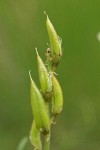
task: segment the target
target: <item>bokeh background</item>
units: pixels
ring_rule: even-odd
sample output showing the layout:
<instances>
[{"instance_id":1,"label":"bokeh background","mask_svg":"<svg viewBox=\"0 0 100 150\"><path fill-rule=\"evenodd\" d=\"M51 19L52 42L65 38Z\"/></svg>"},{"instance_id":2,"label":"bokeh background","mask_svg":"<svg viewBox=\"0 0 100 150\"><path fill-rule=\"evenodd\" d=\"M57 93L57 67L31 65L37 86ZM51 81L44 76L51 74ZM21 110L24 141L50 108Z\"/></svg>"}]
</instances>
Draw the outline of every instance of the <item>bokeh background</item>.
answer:
<instances>
[{"instance_id":1,"label":"bokeh background","mask_svg":"<svg viewBox=\"0 0 100 150\"><path fill-rule=\"evenodd\" d=\"M32 76L39 87L36 56L34 48L37 47L39 53L45 62L45 52L48 46L49 40L45 24L46 16L42 13L46 11L55 27L59 36L62 38L63 56L62 60L57 70L59 80L63 89L64 99L64 108L62 113L57 120L57 125L53 127L52 132L51 145L51 149L58 150L62 149L65 150L100 150L100 0L53 0L5 0L0 0L0 150L17 150L18 145L23 137L28 136L33 118L30 103L30 86L28 73L31 68L32 72ZM29 142L24 150L33 150Z\"/></svg>"}]
</instances>

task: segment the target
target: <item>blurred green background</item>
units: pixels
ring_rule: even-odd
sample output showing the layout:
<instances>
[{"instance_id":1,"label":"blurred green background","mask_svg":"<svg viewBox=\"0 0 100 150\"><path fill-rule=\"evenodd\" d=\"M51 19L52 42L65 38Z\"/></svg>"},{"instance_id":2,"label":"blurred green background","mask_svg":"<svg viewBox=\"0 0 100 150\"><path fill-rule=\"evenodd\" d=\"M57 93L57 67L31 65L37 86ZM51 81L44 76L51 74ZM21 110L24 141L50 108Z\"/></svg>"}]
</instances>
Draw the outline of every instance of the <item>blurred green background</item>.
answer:
<instances>
[{"instance_id":1,"label":"blurred green background","mask_svg":"<svg viewBox=\"0 0 100 150\"><path fill-rule=\"evenodd\" d=\"M64 108L62 114L58 117L57 121L57 125L53 127L52 131L51 146L51 150L100 150L100 32L100 0L53 0L5 0L0 0L0 150L17 150L17 147L20 141L24 136L28 136L33 118L31 110L29 90L30 85L29 81L29 77L28 73L31 68L32 72L32 76L38 85L39 86L37 70L36 54L34 48L37 47L40 55L45 61L45 52L47 48L47 44L49 41L45 23L46 18L43 12L46 11L50 18L57 31L58 35L62 38L63 42L63 57L61 62L57 70L59 80L61 84L63 90L64 98ZM26 150L32 150L31 144L27 144Z\"/></svg>"}]
</instances>

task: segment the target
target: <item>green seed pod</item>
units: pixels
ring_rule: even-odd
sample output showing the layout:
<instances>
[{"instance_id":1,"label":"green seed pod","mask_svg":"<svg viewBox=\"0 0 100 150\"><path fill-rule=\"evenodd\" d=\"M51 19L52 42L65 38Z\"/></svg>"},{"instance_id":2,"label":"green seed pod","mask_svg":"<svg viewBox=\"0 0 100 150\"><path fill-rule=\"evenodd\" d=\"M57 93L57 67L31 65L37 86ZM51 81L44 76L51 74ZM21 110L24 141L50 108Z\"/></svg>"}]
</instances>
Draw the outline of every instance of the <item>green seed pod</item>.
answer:
<instances>
[{"instance_id":1,"label":"green seed pod","mask_svg":"<svg viewBox=\"0 0 100 150\"><path fill-rule=\"evenodd\" d=\"M47 17L46 24L49 37L50 41L51 50L52 56L52 66L54 71L55 69L59 63L62 55L62 50L61 45L62 41L61 40L57 34L55 28L54 27L49 19L48 14Z\"/></svg>"},{"instance_id":2,"label":"green seed pod","mask_svg":"<svg viewBox=\"0 0 100 150\"><path fill-rule=\"evenodd\" d=\"M53 91L54 93L52 101L52 113L55 115L59 114L62 110L63 106L63 97L62 90L58 81L54 75L53 75L52 79L53 83Z\"/></svg>"},{"instance_id":3,"label":"green seed pod","mask_svg":"<svg viewBox=\"0 0 100 150\"><path fill-rule=\"evenodd\" d=\"M47 69L39 55L37 51L36 50L37 55L38 69L39 78L40 82L41 88L42 93L46 101L47 99L47 101L50 100L52 97L52 79L51 74L48 73Z\"/></svg>"},{"instance_id":4,"label":"green seed pod","mask_svg":"<svg viewBox=\"0 0 100 150\"><path fill-rule=\"evenodd\" d=\"M31 143L36 150L42 150L42 145L40 135L40 131L37 129L35 121L33 121L30 133L30 139Z\"/></svg>"},{"instance_id":5,"label":"green seed pod","mask_svg":"<svg viewBox=\"0 0 100 150\"><path fill-rule=\"evenodd\" d=\"M34 119L36 123L37 128L41 130L41 131L46 133L47 132L49 131L50 123L47 111L46 110L46 109L43 98L41 94L34 81L32 80L30 72L29 73L31 84L31 104L33 113Z\"/></svg>"}]
</instances>

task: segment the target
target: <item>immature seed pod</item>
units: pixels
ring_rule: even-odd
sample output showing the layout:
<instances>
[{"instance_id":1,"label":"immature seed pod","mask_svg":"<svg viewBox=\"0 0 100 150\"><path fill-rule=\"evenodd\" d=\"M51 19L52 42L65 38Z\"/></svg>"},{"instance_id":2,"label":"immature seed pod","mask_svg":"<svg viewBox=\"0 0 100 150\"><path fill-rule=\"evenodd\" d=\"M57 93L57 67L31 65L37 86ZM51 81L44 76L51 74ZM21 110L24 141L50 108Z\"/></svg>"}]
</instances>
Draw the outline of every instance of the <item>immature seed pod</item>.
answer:
<instances>
[{"instance_id":1,"label":"immature seed pod","mask_svg":"<svg viewBox=\"0 0 100 150\"><path fill-rule=\"evenodd\" d=\"M31 130L30 133L30 139L32 146L33 144L34 149L38 150L42 150L42 145L40 136L40 132L37 128L36 126L35 119L32 124Z\"/></svg>"},{"instance_id":2,"label":"immature seed pod","mask_svg":"<svg viewBox=\"0 0 100 150\"><path fill-rule=\"evenodd\" d=\"M43 97L42 96L34 81L32 79L30 72L29 73L31 84L31 102L32 110L34 118L34 119L36 123L37 128L41 130L41 131L45 133L49 131L50 125L50 123L48 115L45 104L44 103Z\"/></svg>"},{"instance_id":3,"label":"immature seed pod","mask_svg":"<svg viewBox=\"0 0 100 150\"><path fill-rule=\"evenodd\" d=\"M40 82L41 88L42 93L46 101L47 99L47 101L50 100L52 97L52 79L51 74L49 74L45 65L39 55L37 51L36 50L37 55L38 69L39 78Z\"/></svg>"},{"instance_id":4,"label":"immature seed pod","mask_svg":"<svg viewBox=\"0 0 100 150\"><path fill-rule=\"evenodd\" d=\"M52 79L53 83L53 90L54 94L53 92L52 106L52 113L55 115L59 114L60 113L61 113L63 106L63 96L61 87L58 81L54 75L53 75Z\"/></svg>"},{"instance_id":5,"label":"immature seed pod","mask_svg":"<svg viewBox=\"0 0 100 150\"><path fill-rule=\"evenodd\" d=\"M59 63L62 55L62 50L61 45L62 41L58 35L57 34L55 29L53 25L49 19L48 14L47 17L46 24L49 37L50 41L51 50L52 54L52 65L53 69L55 69Z\"/></svg>"}]
</instances>

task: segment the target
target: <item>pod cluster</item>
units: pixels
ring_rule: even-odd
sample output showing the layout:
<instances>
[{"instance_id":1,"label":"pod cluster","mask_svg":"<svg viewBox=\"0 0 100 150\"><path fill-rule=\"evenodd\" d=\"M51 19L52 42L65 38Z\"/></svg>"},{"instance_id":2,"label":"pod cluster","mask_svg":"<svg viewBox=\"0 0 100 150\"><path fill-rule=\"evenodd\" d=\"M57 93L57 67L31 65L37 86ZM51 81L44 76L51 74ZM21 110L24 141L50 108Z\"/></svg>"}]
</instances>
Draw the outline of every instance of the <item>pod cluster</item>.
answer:
<instances>
[{"instance_id":1,"label":"pod cluster","mask_svg":"<svg viewBox=\"0 0 100 150\"><path fill-rule=\"evenodd\" d=\"M30 71L29 74L31 86L30 89L31 100L31 104L33 116L33 121L30 133L30 140L35 149L40 150L42 150L43 147L42 146L41 134L45 135L49 135L50 133L50 128L52 121L51 121L53 117L54 117L61 113L63 106L63 96L61 87L57 79L54 71L55 71L61 59L62 55L62 51L61 44L62 44L61 40L57 34L47 14L46 15L47 19L46 20L46 24L50 42L50 47L47 49L46 54L46 63L44 63L37 51L36 49L36 53L37 63L39 80L40 84L40 88L38 88L36 84L32 78Z\"/></svg>"}]
</instances>

